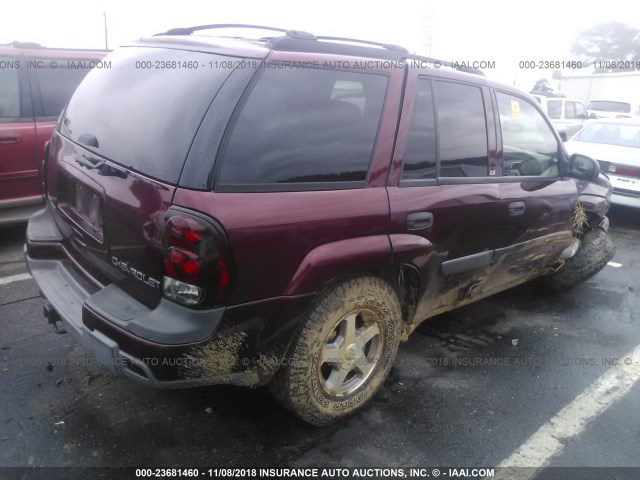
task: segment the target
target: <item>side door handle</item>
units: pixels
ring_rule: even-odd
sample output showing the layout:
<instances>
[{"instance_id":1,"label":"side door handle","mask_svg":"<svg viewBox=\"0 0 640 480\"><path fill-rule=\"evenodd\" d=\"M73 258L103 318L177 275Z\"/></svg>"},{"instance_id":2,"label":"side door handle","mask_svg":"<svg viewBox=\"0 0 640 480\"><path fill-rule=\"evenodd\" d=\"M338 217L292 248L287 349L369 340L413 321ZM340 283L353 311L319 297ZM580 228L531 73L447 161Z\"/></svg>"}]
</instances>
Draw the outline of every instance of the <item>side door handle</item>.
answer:
<instances>
[{"instance_id":1,"label":"side door handle","mask_svg":"<svg viewBox=\"0 0 640 480\"><path fill-rule=\"evenodd\" d=\"M407 215L406 221L407 229L412 230L425 228L430 227L433 223L433 214L429 212L415 212Z\"/></svg>"},{"instance_id":2,"label":"side door handle","mask_svg":"<svg viewBox=\"0 0 640 480\"><path fill-rule=\"evenodd\" d=\"M22 136L19 134L9 134L5 135L0 135L0 144L5 144L20 143L22 140Z\"/></svg>"},{"instance_id":3,"label":"side door handle","mask_svg":"<svg viewBox=\"0 0 640 480\"><path fill-rule=\"evenodd\" d=\"M517 216L523 214L525 211L525 203L521 201L515 201L517 202L513 202L509 203L508 208L510 217L511 216Z\"/></svg>"}]
</instances>

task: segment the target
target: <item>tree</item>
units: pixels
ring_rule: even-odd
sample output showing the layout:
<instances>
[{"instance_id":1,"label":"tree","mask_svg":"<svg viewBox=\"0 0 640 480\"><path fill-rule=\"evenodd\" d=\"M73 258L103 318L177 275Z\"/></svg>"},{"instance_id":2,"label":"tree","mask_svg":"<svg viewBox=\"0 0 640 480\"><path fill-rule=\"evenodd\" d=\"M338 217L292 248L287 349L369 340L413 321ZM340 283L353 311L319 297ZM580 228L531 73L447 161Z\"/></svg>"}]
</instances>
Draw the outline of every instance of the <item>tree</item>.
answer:
<instances>
[{"instance_id":1,"label":"tree","mask_svg":"<svg viewBox=\"0 0 640 480\"><path fill-rule=\"evenodd\" d=\"M543 96L552 97L560 97L564 95L562 95L554 91L554 90L549 84L547 79L543 78L536 81L533 88L529 93Z\"/></svg>"},{"instance_id":2,"label":"tree","mask_svg":"<svg viewBox=\"0 0 640 480\"><path fill-rule=\"evenodd\" d=\"M571 51L590 64L595 61L595 72L635 70L635 62L640 62L640 30L618 22L611 22L597 25L583 32L574 44ZM632 62L634 65L624 63L620 66L620 62Z\"/></svg>"}]
</instances>

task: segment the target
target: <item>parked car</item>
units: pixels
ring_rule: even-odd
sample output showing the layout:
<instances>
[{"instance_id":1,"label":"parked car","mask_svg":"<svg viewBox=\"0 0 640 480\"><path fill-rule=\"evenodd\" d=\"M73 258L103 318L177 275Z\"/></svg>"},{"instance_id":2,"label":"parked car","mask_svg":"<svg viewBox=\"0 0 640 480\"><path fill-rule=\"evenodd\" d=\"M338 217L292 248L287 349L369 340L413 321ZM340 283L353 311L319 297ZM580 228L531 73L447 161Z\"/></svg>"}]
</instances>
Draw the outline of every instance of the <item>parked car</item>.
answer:
<instances>
[{"instance_id":1,"label":"parked car","mask_svg":"<svg viewBox=\"0 0 640 480\"><path fill-rule=\"evenodd\" d=\"M588 122L589 118L595 118L595 116L590 117L584 104L578 100L570 98L544 97L540 95L532 95L541 105L543 109L550 119L552 124L560 136L563 142L570 138L574 135Z\"/></svg>"},{"instance_id":2,"label":"parked car","mask_svg":"<svg viewBox=\"0 0 640 480\"><path fill-rule=\"evenodd\" d=\"M95 63L107 53L96 51L49 49L33 43L14 42L7 45L0 45L0 225L24 222L36 211L42 208L44 202L42 182L42 166L45 144L50 138L57 118L78 84Z\"/></svg>"},{"instance_id":3,"label":"parked car","mask_svg":"<svg viewBox=\"0 0 640 480\"><path fill-rule=\"evenodd\" d=\"M409 54L401 47L272 28L261 40L197 35L229 26L205 26L175 29L116 50L107 57L112 68L92 71L81 83L57 125L46 162L47 206L29 220L26 247L28 267L46 300L45 315L50 323L71 333L113 372L153 387L172 388L208 384L267 385L282 404L307 422L322 426L357 411L374 396L390 370L400 344L423 320L538 277L551 288L568 288L596 274L614 254L607 234L610 185L592 158L568 154L535 100L521 91L451 67L433 68L434 60Z\"/></svg>"},{"instance_id":4,"label":"parked car","mask_svg":"<svg viewBox=\"0 0 640 480\"><path fill-rule=\"evenodd\" d=\"M596 118L631 118L640 115L640 112L637 106L634 111L631 103L624 101L602 100L590 100L587 107L590 115L592 115Z\"/></svg>"},{"instance_id":5,"label":"parked car","mask_svg":"<svg viewBox=\"0 0 640 480\"><path fill-rule=\"evenodd\" d=\"M570 153L577 153L590 156L599 162L602 170L609 178L613 188L611 203L640 208L640 119L612 119L599 120L586 127L575 137L564 145Z\"/></svg>"}]
</instances>

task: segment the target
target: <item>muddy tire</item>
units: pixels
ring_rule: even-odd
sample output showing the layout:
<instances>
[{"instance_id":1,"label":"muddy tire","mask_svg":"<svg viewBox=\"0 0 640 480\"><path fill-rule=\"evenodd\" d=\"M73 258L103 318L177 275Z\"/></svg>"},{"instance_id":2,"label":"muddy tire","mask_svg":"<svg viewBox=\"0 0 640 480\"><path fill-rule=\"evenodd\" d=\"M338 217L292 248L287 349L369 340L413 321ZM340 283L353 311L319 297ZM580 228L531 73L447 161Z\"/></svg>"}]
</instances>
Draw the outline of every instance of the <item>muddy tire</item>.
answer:
<instances>
[{"instance_id":1,"label":"muddy tire","mask_svg":"<svg viewBox=\"0 0 640 480\"><path fill-rule=\"evenodd\" d=\"M599 229L595 229L588 232L583 236L580 247L576 254L567 260L560 270L553 274L542 278L542 282L545 287L552 290L559 291L566 290L590 278L599 272L611 259L614 255L615 251L615 247L605 232Z\"/></svg>"},{"instance_id":2,"label":"muddy tire","mask_svg":"<svg viewBox=\"0 0 640 480\"><path fill-rule=\"evenodd\" d=\"M308 423L319 426L329 424L353 413L364 406L375 394L387 376L397 353L402 327L400 303L393 289L378 277L362 276L344 280L323 290L308 310L300 328L293 340L284 364L277 373L270 385L270 390L275 398L289 410Z\"/></svg>"}]
</instances>

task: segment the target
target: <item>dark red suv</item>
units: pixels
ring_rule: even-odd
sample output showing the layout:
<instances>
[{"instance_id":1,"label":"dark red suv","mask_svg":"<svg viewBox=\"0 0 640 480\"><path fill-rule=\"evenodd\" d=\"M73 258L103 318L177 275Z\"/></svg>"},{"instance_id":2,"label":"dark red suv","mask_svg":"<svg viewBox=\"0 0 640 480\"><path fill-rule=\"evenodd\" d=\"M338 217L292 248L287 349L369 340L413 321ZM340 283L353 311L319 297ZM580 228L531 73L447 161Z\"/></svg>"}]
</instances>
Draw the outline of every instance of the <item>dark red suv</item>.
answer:
<instances>
[{"instance_id":1,"label":"dark red suv","mask_svg":"<svg viewBox=\"0 0 640 480\"><path fill-rule=\"evenodd\" d=\"M45 144L50 138L58 117L77 86L90 69L97 65L107 52L87 50L45 48L36 43L14 42L7 45L0 45L0 225L23 222L44 205L42 173Z\"/></svg>"},{"instance_id":2,"label":"dark red suv","mask_svg":"<svg viewBox=\"0 0 640 480\"><path fill-rule=\"evenodd\" d=\"M304 32L270 29L273 36L254 39L192 35L228 24L176 29L119 49L106 57L112 68L92 71L80 85L56 127L46 165L47 207L32 217L28 225L26 251L29 268L47 301L45 312L50 323L60 323L112 371L151 386L171 388L206 384L267 385L285 406L311 424L326 424L358 409L375 394L390 369L400 342L427 318L539 277L551 288L567 288L597 273L614 254L606 233L611 186L590 157L570 156L535 100L520 91L490 81L477 72L462 72L392 45L315 36Z\"/></svg>"}]
</instances>

